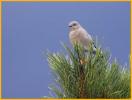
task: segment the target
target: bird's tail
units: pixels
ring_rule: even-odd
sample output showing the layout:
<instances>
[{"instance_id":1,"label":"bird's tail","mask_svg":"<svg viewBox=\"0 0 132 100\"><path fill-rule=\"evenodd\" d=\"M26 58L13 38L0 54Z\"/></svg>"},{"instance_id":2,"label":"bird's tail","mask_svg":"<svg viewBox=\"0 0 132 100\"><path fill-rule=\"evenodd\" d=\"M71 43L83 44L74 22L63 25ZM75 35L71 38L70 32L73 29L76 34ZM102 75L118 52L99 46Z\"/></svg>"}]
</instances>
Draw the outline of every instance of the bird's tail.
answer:
<instances>
[{"instance_id":1,"label":"bird's tail","mask_svg":"<svg viewBox=\"0 0 132 100\"><path fill-rule=\"evenodd\" d=\"M96 54L96 50L97 50L96 46L93 42L93 54L95 55Z\"/></svg>"},{"instance_id":2,"label":"bird's tail","mask_svg":"<svg viewBox=\"0 0 132 100\"><path fill-rule=\"evenodd\" d=\"M93 53L95 56L97 49L94 43L92 45ZM88 48L84 48L84 52L87 54L89 52Z\"/></svg>"}]
</instances>

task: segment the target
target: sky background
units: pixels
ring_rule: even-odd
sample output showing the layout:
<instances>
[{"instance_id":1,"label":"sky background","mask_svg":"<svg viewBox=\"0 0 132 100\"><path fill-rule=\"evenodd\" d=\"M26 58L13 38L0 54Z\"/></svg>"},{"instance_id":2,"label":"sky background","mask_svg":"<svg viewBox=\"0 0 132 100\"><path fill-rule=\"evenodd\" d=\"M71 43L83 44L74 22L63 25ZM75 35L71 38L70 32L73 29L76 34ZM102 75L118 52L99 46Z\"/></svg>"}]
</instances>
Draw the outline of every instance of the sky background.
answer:
<instances>
[{"instance_id":1,"label":"sky background","mask_svg":"<svg viewBox=\"0 0 132 100\"><path fill-rule=\"evenodd\" d=\"M69 40L68 34L69 30L68 27L68 23L73 20L79 21L82 26L93 36L97 36L100 42L103 46L103 48L108 48L112 54L112 58L117 57L118 61L122 64L129 63L130 45L130 5L128 2L112 3L101 3L103 2L97 3L88 2L82 3L57 3L59 2L53 3L43 2L33 3L3 2L2 5L2 65L2 98L40 98L44 96L47 96L49 91L48 86L52 81L52 75L49 68L46 55L44 53L48 48L51 52L55 52L62 51L63 49L60 43L61 40L69 46L71 46Z\"/></svg>"}]
</instances>

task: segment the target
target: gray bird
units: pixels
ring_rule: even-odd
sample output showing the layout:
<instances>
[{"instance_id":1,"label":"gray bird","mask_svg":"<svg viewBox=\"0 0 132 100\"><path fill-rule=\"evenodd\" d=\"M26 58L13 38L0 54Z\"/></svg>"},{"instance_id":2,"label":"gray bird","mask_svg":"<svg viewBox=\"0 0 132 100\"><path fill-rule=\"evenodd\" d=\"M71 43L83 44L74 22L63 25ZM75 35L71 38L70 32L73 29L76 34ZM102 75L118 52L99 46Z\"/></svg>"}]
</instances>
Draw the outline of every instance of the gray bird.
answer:
<instances>
[{"instance_id":1,"label":"gray bird","mask_svg":"<svg viewBox=\"0 0 132 100\"><path fill-rule=\"evenodd\" d=\"M69 35L70 41L72 44L77 43L82 44L80 45L84 46L84 47L87 52L90 45L91 43L93 48L94 53L96 53L96 48L94 44L94 42L91 36L79 23L80 22L75 21L71 21L68 26L69 26L70 30Z\"/></svg>"}]
</instances>

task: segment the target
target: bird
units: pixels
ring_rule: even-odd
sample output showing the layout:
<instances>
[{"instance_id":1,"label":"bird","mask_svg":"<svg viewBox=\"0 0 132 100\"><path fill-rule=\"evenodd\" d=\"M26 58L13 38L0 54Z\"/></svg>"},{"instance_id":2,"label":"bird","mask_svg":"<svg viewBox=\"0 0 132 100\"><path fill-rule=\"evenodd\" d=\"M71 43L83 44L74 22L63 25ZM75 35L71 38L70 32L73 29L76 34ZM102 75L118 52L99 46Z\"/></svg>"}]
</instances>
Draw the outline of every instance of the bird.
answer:
<instances>
[{"instance_id":1,"label":"bird","mask_svg":"<svg viewBox=\"0 0 132 100\"><path fill-rule=\"evenodd\" d=\"M92 44L93 50L94 55L96 52L96 47L92 38L90 34L82 27L78 21L71 21L68 25L70 29L69 34L69 38L72 45L76 44L74 43L79 43L80 44L84 47L85 51L88 51L90 44Z\"/></svg>"}]
</instances>

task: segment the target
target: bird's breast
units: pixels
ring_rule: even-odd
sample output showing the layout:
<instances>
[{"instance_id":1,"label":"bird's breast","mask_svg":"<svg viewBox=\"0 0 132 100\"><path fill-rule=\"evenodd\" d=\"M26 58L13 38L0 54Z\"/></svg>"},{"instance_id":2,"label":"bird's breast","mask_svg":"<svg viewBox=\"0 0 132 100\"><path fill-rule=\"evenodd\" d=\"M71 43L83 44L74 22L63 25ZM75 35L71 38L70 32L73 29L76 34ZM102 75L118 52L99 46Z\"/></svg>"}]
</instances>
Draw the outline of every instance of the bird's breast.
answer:
<instances>
[{"instance_id":1,"label":"bird's breast","mask_svg":"<svg viewBox=\"0 0 132 100\"><path fill-rule=\"evenodd\" d=\"M69 35L70 40L72 43L77 42L81 41L80 40L79 36L79 32L75 31L71 31Z\"/></svg>"}]
</instances>

